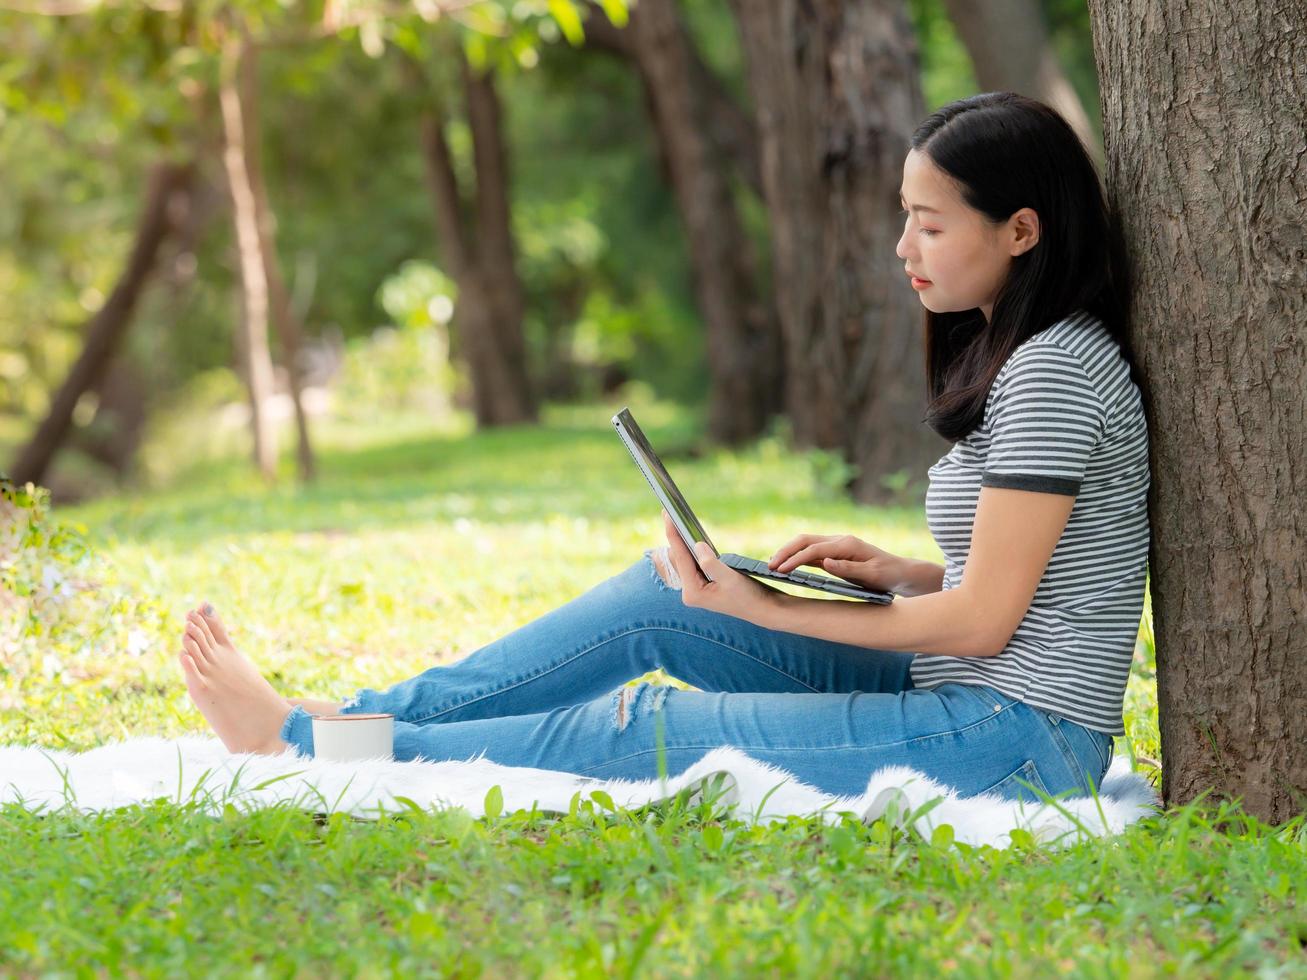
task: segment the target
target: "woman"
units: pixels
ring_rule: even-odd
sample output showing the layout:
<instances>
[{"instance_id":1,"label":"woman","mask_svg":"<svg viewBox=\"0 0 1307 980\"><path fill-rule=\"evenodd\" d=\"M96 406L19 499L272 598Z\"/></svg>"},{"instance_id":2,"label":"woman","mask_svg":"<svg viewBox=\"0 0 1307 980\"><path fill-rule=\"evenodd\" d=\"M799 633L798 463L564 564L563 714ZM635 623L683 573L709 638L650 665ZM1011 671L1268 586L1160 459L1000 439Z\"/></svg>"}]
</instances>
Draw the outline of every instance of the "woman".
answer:
<instances>
[{"instance_id":1,"label":"woman","mask_svg":"<svg viewBox=\"0 0 1307 980\"><path fill-rule=\"evenodd\" d=\"M769 564L787 571L804 564L898 596L887 606L789 595L700 554L714 582L706 583L664 513L668 543L574 600L451 665L436 667L385 690L363 689L345 704L281 697L235 648L211 606L189 614L180 659L192 698L231 751L313 751L311 712L394 713L396 759L492 761L611 778L656 777L661 740L668 774L678 774L714 747L731 745L830 794L861 794L874 770L892 763L910 766L967 795L991 790L1006 798L1091 793L1109 766L1142 608L1148 536L1148 430L1124 341L1123 282L1097 172L1071 128L1049 107L1011 93L988 93L949 104L928 117L912 137L900 188L906 223L896 250L924 308L929 424L955 445L931 468L925 515L946 565L898 557L851 536L799 535L779 549ZM700 690L625 683L657 667Z\"/></svg>"}]
</instances>

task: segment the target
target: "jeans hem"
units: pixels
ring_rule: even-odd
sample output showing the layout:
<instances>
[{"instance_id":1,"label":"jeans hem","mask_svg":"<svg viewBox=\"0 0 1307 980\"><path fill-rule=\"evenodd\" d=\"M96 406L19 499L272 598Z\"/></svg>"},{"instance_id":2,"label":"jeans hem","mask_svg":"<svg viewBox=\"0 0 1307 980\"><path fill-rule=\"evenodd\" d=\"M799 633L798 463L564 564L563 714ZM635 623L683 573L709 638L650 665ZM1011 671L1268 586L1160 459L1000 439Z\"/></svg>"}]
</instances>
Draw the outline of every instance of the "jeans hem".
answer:
<instances>
[{"instance_id":1,"label":"jeans hem","mask_svg":"<svg viewBox=\"0 0 1307 980\"><path fill-rule=\"evenodd\" d=\"M284 720L280 730L279 737L302 754L312 757L314 753L312 717L302 705L295 705Z\"/></svg>"}]
</instances>

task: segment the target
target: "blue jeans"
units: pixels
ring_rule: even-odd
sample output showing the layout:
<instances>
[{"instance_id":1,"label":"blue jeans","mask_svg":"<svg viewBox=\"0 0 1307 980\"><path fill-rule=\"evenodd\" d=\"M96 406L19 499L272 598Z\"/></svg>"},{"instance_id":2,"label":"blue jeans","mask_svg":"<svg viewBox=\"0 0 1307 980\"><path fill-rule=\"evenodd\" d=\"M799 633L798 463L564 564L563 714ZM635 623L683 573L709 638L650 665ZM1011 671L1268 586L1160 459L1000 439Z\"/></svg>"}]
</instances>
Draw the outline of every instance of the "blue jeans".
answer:
<instances>
[{"instance_id":1,"label":"blue jeans","mask_svg":"<svg viewBox=\"0 0 1307 980\"><path fill-rule=\"evenodd\" d=\"M481 756L499 764L555 770L602 778L656 779L660 728L667 776L678 775L713 748L730 745L831 795L861 795L873 771L891 764L910 766L967 796L990 790L1008 799L1035 798L1020 779L1049 794L1085 795L1098 786L1112 758L1112 737L1030 706L987 686L948 683L929 689L914 688L908 672L914 654L847 645L760 627L741 619L682 604L680 591L664 583L647 549L642 559L578 597L450 665L438 666L383 690L362 688L341 712L394 714L396 760L467 760ZM312 715L297 705L283 724L280 737L306 755L313 755ZM627 682L658 668L700 690Z\"/></svg>"}]
</instances>

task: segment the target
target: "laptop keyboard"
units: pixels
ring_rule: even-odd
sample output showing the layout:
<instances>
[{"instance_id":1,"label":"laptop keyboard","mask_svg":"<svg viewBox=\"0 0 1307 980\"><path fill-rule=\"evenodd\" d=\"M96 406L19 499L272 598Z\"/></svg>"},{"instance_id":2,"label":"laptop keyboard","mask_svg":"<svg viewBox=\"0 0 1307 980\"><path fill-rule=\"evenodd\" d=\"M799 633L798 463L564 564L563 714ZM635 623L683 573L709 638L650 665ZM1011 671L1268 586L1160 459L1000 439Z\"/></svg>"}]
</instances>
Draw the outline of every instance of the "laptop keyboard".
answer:
<instances>
[{"instance_id":1,"label":"laptop keyboard","mask_svg":"<svg viewBox=\"0 0 1307 980\"><path fill-rule=\"evenodd\" d=\"M732 553L721 553L720 558L729 566L742 571L755 573L765 578L819 587L824 591L847 595L851 595L881 603L890 601L888 594L874 593L870 596L861 593L860 587L841 579L813 573L797 569L788 573L779 572L770 568L766 562Z\"/></svg>"},{"instance_id":2,"label":"laptop keyboard","mask_svg":"<svg viewBox=\"0 0 1307 980\"><path fill-rule=\"evenodd\" d=\"M786 578L806 583L832 581L829 577L813 574L799 569L795 569L787 573L772 570L766 562L735 555L737 567L750 571L769 575L781 579Z\"/></svg>"}]
</instances>

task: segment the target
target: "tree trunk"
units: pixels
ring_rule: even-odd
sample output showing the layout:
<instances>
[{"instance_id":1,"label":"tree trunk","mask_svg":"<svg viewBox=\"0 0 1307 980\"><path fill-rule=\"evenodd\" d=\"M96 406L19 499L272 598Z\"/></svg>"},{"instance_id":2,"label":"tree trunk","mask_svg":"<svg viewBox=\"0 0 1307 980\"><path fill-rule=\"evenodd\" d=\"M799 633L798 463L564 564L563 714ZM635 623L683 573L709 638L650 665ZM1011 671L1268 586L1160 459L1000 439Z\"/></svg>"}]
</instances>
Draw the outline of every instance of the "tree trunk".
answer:
<instances>
[{"instance_id":1,"label":"tree trunk","mask_svg":"<svg viewBox=\"0 0 1307 980\"><path fill-rule=\"evenodd\" d=\"M1245 811L1271 823L1283 822L1307 806L1307 408L1307 172L1304 162L1302 108L1307 100L1307 6L1277 6L1091 0L1090 9L1102 102L1109 195L1133 265L1132 344L1142 375L1151 436L1150 570L1165 804L1182 806L1210 787L1216 799L1242 797Z\"/></svg>"},{"instance_id":2,"label":"tree trunk","mask_svg":"<svg viewBox=\"0 0 1307 980\"><path fill-rule=\"evenodd\" d=\"M478 427L534 422L537 417L536 397L527 369L522 324L522 293L515 263L498 103L489 79L477 79L464 63L463 79L477 172L476 205L469 205L459 184L444 131L445 115L420 67L411 60L403 61L412 83L423 91L426 101L420 131L424 168L434 211L441 263L459 289L452 322L453 338L471 375L472 405Z\"/></svg>"},{"instance_id":3,"label":"tree trunk","mask_svg":"<svg viewBox=\"0 0 1307 980\"><path fill-rule=\"evenodd\" d=\"M1101 164L1102 147L1082 103L1066 75L1049 40L1044 14L1037 0L944 0L949 16L970 56L979 87L987 91L1001 90L1012 91L1043 101L1061 114L1073 128L1084 144Z\"/></svg>"},{"instance_id":4,"label":"tree trunk","mask_svg":"<svg viewBox=\"0 0 1307 980\"><path fill-rule=\"evenodd\" d=\"M142 436L147 416L147 393L150 389L147 378L138 366L126 356L120 354L111 358L93 389L98 398L97 408L90 422L71 441L73 446L112 469L120 480L127 475Z\"/></svg>"},{"instance_id":5,"label":"tree trunk","mask_svg":"<svg viewBox=\"0 0 1307 980\"><path fill-rule=\"evenodd\" d=\"M486 392L493 404L489 420L498 425L537 421L537 401L528 366L523 324L524 302L512 235L507 156L503 140L500 104L491 74L474 71L464 59L460 60L468 122L472 138L476 177L474 220L476 224L476 265L490 312L487 335L494 339L484 352L491 375L499 375Z\"/></svg>"},{"instance_id":6,"label":"tree trunk","mask_svg":"<svg viewBox=\"0 0 1307 980\"><path fill-rule=\"evenodd\" d=\"M772 415L783 407L783 361L779 324L759 284L758 261L735 206L726 158L716 150L710 134L712 101L695 86L705 84L694 68L706 72L694 51L673 0L642 0L630 18L631 53L641 77L688 240L692 279L699 308L705 322L710 377L708 432L711 439L724 444L740 444L764 431Z\"/></svg>"},{"instance_id":7,"label":"tree trunk","mask_svg":"<svg viewBox=\"0 0 1307 980\"><path fill-rule=\"evenodd\" d=\"M687 31L685 48L692 90L702 119L703 131L711 141L715 155L728 163L735 173L760 198L763 193L758 156L757 130L750 112L739 104L702 58ZM584 24L585 43L588 48L595 48L635 62L634 30L629 22L626 28L614 27L597 3L587 3L588 17Z\"/></svg>"},{"instance_id":8,"label":"tree trunk","mask_svg":"<svg viewBox=\"0 0 1307 980\"><path fill-rule=\"evenodd\" d=\"M243 32L232 33L224 44L222 55L220 96L225 138L223 156L229 187L242 286L242 315L237 347L242 361L251 404L251 423L255 463L268 482L275 479L277 458L276 433L267 416L267 403L273 392L273 371L267 336L269 307L267 271L262 253L257 204L248 169L246 143L257 136L247 125L241 90L242 61L248 56L248 39Z\"/></svg>"},{"instance_id":9,"label":"tree trunk","mask_svg":"<svg viewBox=\"0 0 1307 980\"><path fill-rule=\"evenodd\" d=\"M267 286L268 303L272 321L280 341L287 371L289 390L297 426L297 472L301 483L313 482L316 472L307 419L303 404L302 327L292 308L275 247L275 218L268 202L262 163L259 116L258 49L246 36L238 66L238 83L247 175L254 204L258 247Z\"/></svg>"},{"instance_id":10,"label":"tree trunk","mask_svg":"<svg viewBox=\"0 0 1307 980\"><path fill-rule=\"evenodd\" d=\"M733 0L747 59L759 133L763 180L773 233L773 273L786 348L786 403L797 444L840 450L860 470L848 486L856 499L873 504L894 499L891 476L905 474L919 478L947 447L921 420L926 402L921 307L894 252L899 234L898 189L911 132L923 113L916 46L904 8L895 0L819 1L801 4L791 0Z\"/></svg>"},{"instance_id":11,"label":"tree trunk","mask_svg":"<svg viewBox=\"0 0 1307 980\"><path fill-rule=\"evenodd\" d=\"M84 348L52 401L48 414L19 455L10 476L15 483L41 483L56 452L68 434L76 405L81 396L98 382L128 328L134 308L154 266L162 243L174 227L177 196L187 194L193 174L193 165L165 163L156 166L150 176L145 206L138 224L134 243L127 265L109 298L88 323Z\"/></svg>"}]
</instances>

